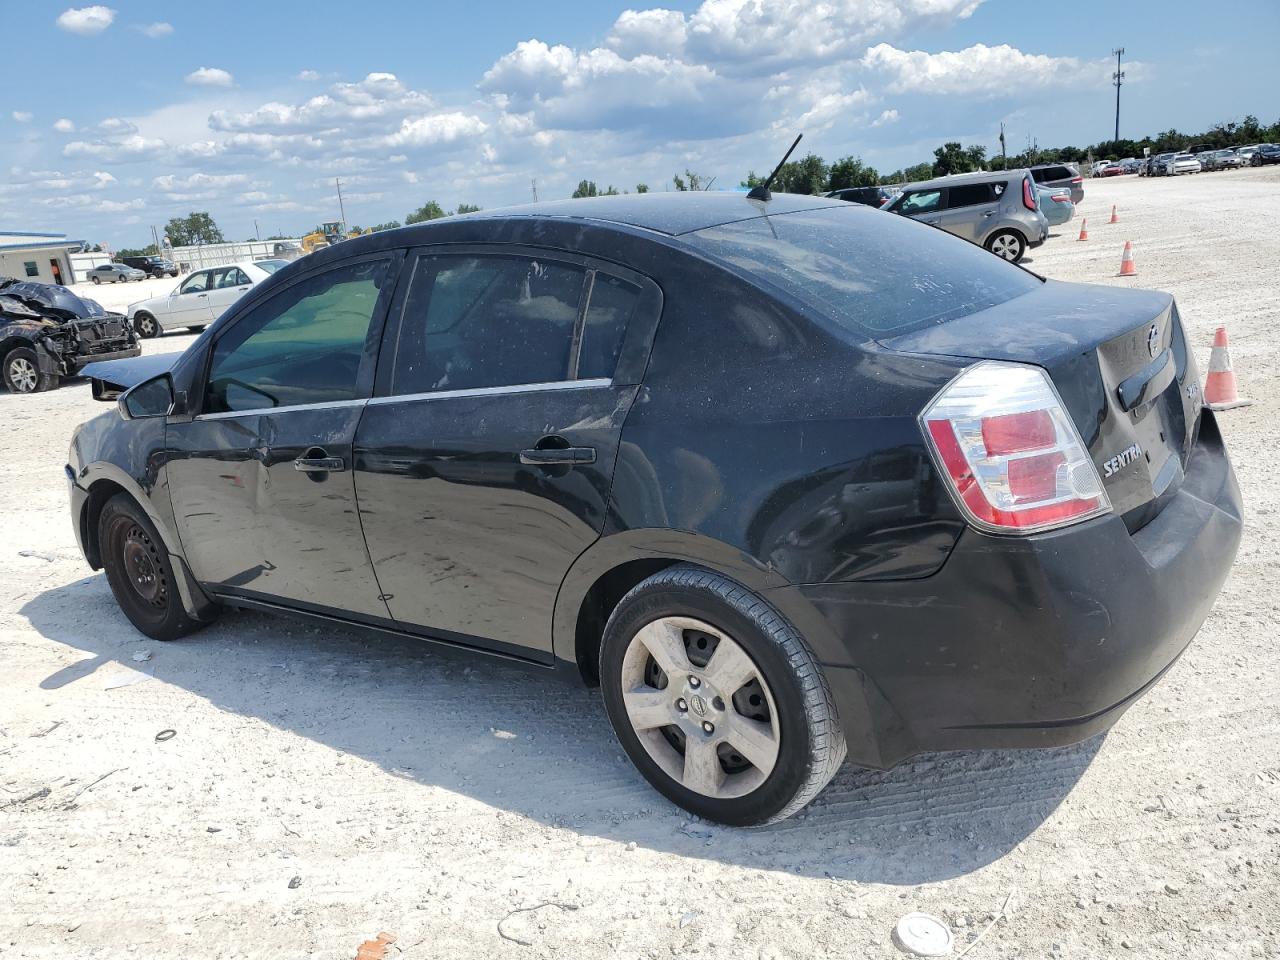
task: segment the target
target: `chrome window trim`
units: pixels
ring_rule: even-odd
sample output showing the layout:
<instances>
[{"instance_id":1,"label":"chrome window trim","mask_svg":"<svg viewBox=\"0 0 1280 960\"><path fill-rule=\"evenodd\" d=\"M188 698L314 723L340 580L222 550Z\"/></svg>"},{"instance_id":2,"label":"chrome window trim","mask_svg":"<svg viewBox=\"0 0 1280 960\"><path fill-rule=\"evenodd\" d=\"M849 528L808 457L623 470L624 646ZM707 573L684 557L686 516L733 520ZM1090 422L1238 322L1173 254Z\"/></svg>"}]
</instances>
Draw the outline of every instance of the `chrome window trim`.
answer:
<instances>
[{"instance_id":1,"label":"chrome window trim","mask_svg":"<svg viewBox=\"0 0 1280 960\"><path fill-rule=\"evenodd\" d=\"M296 404L265 408L254 408L245 410L225 411L199 414L192 419L199 421L229 419L246 416L270 414L303 410L311 410L334 409L366 405L370 401L366 397L346 400L318 402L310 404Z\"/></svg>"},{"instance_id":2,"label":"chrome window trim","mask_svg":"<svg viewBox=\"0 0 1280 960\"><path fill-rule=\"evenodd\" d=\"M573 389L596 389L612 386L612 378L590 378L592 379L569 380L479 388L432 391L409 394L378 396L367 401L371 405L382 405L392 403L424 400L445 399L491 396Z\"/></svg>"}]
</instances>

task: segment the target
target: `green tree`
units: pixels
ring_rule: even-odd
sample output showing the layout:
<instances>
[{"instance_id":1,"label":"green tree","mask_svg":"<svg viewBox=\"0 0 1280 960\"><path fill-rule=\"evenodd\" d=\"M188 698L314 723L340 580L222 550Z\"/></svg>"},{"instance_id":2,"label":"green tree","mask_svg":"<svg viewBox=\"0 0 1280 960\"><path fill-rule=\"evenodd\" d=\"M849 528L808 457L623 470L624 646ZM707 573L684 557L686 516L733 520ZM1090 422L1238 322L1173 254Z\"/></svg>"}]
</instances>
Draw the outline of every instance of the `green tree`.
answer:
<instances>
[{"instance_id":1,"label":"green tree","mask_svg":"<svg viewBox=\"0 0 1280 960\"><path fill-rule=\"evenodd\" d=\"M454 213L458 215L472 213L482 211L482 206L466 203L460 203Z\"/></svg>"},{"instance_id":2,"label":"green tree","mask_svg":"<svg viewBox=\"0 0 1280 960\"><path fill-rule=\"evenodd\" d=\"M673 175L673 183L676 190L681 192L706 190L709 186L708 179L686 168L683 178L680 174Z\"/></svg>"},{"instance_id":3,"label":"green tree","mask_svg":"<svg viewBox=\"0 0 1280 960\"><path fill-rule=\"evenodd\" d=\"M649 192L649 188L647 184L643 183L637 183L635 189L637 194L643 194Z\"/></svg>"},{"instance_id":4,"label":"green tree","mask_svg":"<svg viewBox=\"0 0 1280 960\"><path fill-rule=\"evenodd\" d=\"M370 228L375 233L381 231L400 228L403 225L397 220L393 220L391 221L377 224Z\"/></svg>"},{"instance_id":5,"label":"green tree","mask_svg":"<svg viewBox=\"0 0 1280 960\"><path fill-rule=\"evenodd\" d=\"M985 147L976 146L965 148L958 142L948 142L934 150L935 161L932 165L932 176L942 176L979 170L985 162Z\"/></svg>"},{"instance_id":6,"label":"green tree","mask_svg":"<svg viewBox=\"0 0 1280 960\"><path fill-rule=\"evenodd\" d=\"M154 244L150 244L140 249L130 248L121 249L115 253L118 260L127 257L148 256L157 255L157 250Z\"/></svg>"},{"instance_id":7,"label":"green tree","mask_svg":"<svg viewBox=\"0 0 1280 960\"><path fill-rule=\"evenodd\" d=\"M447 216L443 208L435 200L429 200L416 210L406 215L405 220L406 225L433 220Z\"/></svg>"},{"instance_id":8,"label":"green tree","mask_svg":"<svg viewBox=\"0 0 1280 960\"><path fill-rule=\"evenodd\" d=\"M829 168L822 158L810 152L798 161L791 161L783 165L773 185L775 189L794 194L813 195L825 192L829 177Z\"/></svg>"},{"instance_id":9,"label":"green tree","mask_svg":"<svg viewBox=\"0 0 1280 960\"><path fill-rule=\"evenodd\" d=\"M880 176L875 168L865 165L859 157L847 156L834 162L830 167L827 189L834 190L856 187L866 187L875 186L880 183Z\"/></svg>"},{"instance_id":10,"label":"green tree","mask_svg":"<svg viewBox=\"0 0 1280 960\"><path fill-rule=\"evenodd\" d=\"M193 212L185 217L177 217L170 219L164 231L173 246L178 247L199 244L212 244L225 242L221 231L207 212Z\"/></svg>"},{"instance_id":11,"label":"green tree","mask_svg":"<svg viewBox=\"0 0 1280 960\"><path fill-rule=\"evenodd\" d=\"M580 181L577 187L572 194L572 198L581 198L598 196L599 192L595 182L584 179Z\"/></svg>"}]
</instances>

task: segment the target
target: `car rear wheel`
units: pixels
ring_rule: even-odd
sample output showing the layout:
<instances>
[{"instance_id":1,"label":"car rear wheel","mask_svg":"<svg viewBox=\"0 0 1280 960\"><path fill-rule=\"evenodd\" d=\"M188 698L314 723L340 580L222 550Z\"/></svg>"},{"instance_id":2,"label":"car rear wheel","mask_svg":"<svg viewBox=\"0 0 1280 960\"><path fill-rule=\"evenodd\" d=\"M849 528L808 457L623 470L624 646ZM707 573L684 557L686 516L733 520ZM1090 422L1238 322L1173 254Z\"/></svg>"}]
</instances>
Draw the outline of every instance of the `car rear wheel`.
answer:
<instances>
[{"instance_id":1,"label":"car rear wheel","mask_svg":"<svg viewBox=\"0 0 1280 960\"><path fill-rule=\"evenodd\" d=\"M154 317L148 313L144 312L138 312L135 317L135 329L138 335L143 338L153 338L159 335L160 329L158 323Z\"/></svg>"},{"instance_id":2,"label":"car rear wheel","mask_svg":"<svg viewBox=\"0 0 1280 960\"><path fill-rule=\"evenodd\" d=\"M689 565L677 565L648 578L627 594L610 617L601 646L600 673L607 713L621 744L644 777L670 800L697 815L732 825L761 824L785 818L803 808L827 784L845 758L845 740L827 682L815 658L798 632L761 598L723 576Z\"/></svg>"},{"instance_id":3,"label":"car rear wheel","mask_svg":"<svg viewBox=\"0 0 1280 960\"><path fill-rule=\"evenodd\" d=\"M985 246L990 251L1008 261L1016 263L1021 260L1025 252L1026 246L1025 239L1015 230L1003 230L995 233L987 239Z\"/></svg>"},{"instance_id":4,"label":"car rear wheel","mask_svg":"<svg viewBox=\"0 0 1280 960\"><path fill-rule=\"evenodd\" d=\"M16 347L8 352L3 359L3 381L6 388L13 393L30 393L46 391L57 387L59 380L56 374L42 373L35 350L25 347Z\"/></svg>"},{"instance_id":5,"label":"car rear wheel","mask_svg":"<svg viewBox=\"0 0 1280 960\"><path fill-rule=\"evenodd\" d=\"M92 283L95 285L100 285L101 281L100 276L95 274L91 278Z\"/></svg>"},{"instance_id":6,"label":"car rear wheel","mask_svg":"<svg viewBox=\"0 0 1280 960\"><path fill-rule=\"evenodd\" d=\"M176 580L171 560L158 533L137 503L126 494L118 494L104 505L98 521L98 540L104 569L112 592L125 615L139 631L155 640L172 640L199 629L203 624L187 616L176 590Z\"/></svg>"}]
</instances>

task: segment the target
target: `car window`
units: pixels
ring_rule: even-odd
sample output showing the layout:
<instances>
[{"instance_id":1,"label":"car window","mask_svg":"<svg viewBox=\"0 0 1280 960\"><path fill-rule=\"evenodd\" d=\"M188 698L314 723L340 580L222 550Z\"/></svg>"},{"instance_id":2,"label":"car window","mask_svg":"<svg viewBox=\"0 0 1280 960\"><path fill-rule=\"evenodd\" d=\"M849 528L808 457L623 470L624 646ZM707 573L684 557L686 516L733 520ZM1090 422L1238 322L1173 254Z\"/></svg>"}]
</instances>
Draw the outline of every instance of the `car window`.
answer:
<instances>
[{"instance_id":1,"label":"car window","mask_svg":"<svg viewBox=\"0 0 1280 960\"><path fill-rule=\"evenodd\" d=\"M379 260L345 265L301 281L271 297L238 320L214 345L203 412L214 413L356 399L361 362L375 312L389 272L389 261Z\"/></svg>"},{"instance_id":2,"label":"car window","mask_svg":"<svg viewBox=\"0 0 1280 960\"><path fill-rule=\"evenodd\" d=\"M909 216L938 209L941 205L942 190L930 190L907 193L896 211Z\"/></svg>"},{"instance_id":3,"label":"car window","mask_svg":"<svg viewBox=\"0 0 1280 960\"><path fill-rule=\"evenodd\" d=\"M947 208L952 209L991 202L993 198L991 185L986 183L968 184L951 186L948 191Z\"/></svg>"},{"instance_id":4,"label":"car window","mask_svg":"<svg viewBox=\"0 0 1280 960\"><path fill-rule=\"evenodd\" d=\"M940 230L926 229L902 217L857 216L848 208L836 207L735 222L695 232L684 237L695 249L728 265L747 281L770 284L835 329L864 338L896 335L942 323L988 308L1039 288L1042 282L1032 274L987 253L982 248Z\"/></svg>"},{"instance_id":5,"label":"car window","mask_svg":"<svg viewBox=\"0 0 1280 960\"><path fill-rule=\"evenodd\" d=\"M392 379L392 391L397 394L496 387L560 381L568 378L572 341L587 271L580 267L528 257L447 255L420 258L404 305Z\"/></svg>"},{"instance_id":6,"label":"car window","mask_svg":"<svg viewBox=\"0 0 1280 960\"><path fill-rule=\"evenodd\" d=\"M626 328L640 298L640 288L626 281L597 272L591 288L584 322L577 375L582 379L613 377Z\"/></svg>"},{"instance_id":7,"label":"car window","mask_svg":"<svg viewBox=\"0 0 1280 960\"><path fill-rule=\"evenodd\" d=\"M209 276L208 272L202 271L192 275L183 282L179 288L179 294L186 294L202 292L208 290L208 284Z\"/></svg>"}]
</instances>

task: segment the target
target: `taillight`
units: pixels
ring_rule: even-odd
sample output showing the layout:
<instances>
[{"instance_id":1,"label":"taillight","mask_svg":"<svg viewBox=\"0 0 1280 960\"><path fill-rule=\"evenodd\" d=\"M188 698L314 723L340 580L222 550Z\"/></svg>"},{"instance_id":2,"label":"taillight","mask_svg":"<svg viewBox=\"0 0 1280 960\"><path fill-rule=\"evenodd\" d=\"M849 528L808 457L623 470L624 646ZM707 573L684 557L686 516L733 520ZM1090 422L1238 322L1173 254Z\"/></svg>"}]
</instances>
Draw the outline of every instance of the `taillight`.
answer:
<instances>
[{"instance_id":1,"label":"taillight","mask_svg":"<svg viewBox=\"0 0 1280 960\"><path fill-rule=\"evenodd\" d=\"M989 360L966 369L938 394L920 417L924 433L962 509L975 526L992 532L1025 533L1047 530L1109 512L1112 508L1096 469L1046 373L1038 367Z\"/></svg>"},{"instance_id":2,"label":"taillight","mask_svg":"<svg viewBox=\"0 0 1280 960\"><path fill-rule=\"evenodd\" d=\"M1073 178L1069 181L1074 184L1083 183L1083 176L1078 176Z\"/></svg>"},{"instance_id":3,"label":"taillight","mask_svg":"<svg viewBox=\"0 0 1280 960\"><path fill-rule=\"evenodd\" d=\"M1028 176L1023 182L1023 203L1026 208L1033 211L1037 209L1036 199L1033 192L1032 181Z\"/></svg>"}]
</instances>

